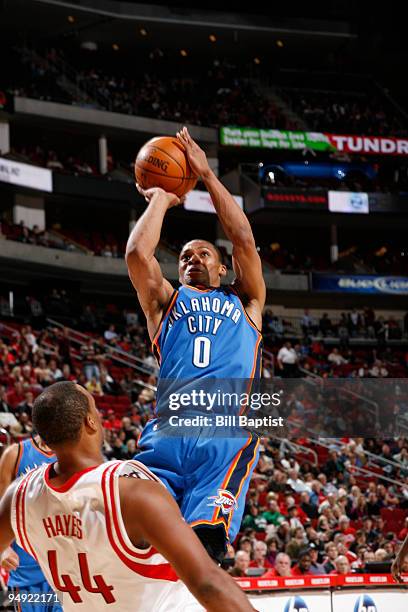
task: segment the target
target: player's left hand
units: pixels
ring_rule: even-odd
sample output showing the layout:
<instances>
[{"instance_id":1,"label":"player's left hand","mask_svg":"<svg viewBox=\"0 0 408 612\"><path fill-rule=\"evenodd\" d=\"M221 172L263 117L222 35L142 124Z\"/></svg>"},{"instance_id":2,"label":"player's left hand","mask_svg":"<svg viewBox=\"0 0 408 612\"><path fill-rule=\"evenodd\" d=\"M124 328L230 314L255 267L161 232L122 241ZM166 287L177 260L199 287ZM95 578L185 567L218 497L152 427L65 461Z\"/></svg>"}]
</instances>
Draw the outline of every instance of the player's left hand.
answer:
<instances>
[{"instance_id":1,"label":"player's left hand","mask_svg":"<svg viewBox=\"0 0 408 612\"><path fill-rule=\"evenodd\" d=\"M181 131L177 132L177 138L184 148L191 168L194 173L204 179L210 171L210 167L205 153L192 138L189 133L187 128L183 127Z\"/></svg>"},{"instance_id":2,"label":"player's left hand","mask_svg":"<svg viewBox=\"0 0 408 612\"><path fill-rule=\"evenodd\" d=\"M168 208L179 205L183 203L186 197L179 198L176 194L167 192L161 188L157 187L150 188L145 190L136 182L136 187L139 192L145 199L149 203L154 197L161 198L167 202Z\"/></svg>"},{"instance_id":3,"label":"player's left hand","mask_svg":"<svg viewBox=\"0 0 408 612\"><path fill-rule=\"evenodd\" d=\"M17 553L10 547L6 548L1 555L0 562L1 567L8 571L13 571L17 569L19 565L19 558Z\"/></svg>"}]
</instances>

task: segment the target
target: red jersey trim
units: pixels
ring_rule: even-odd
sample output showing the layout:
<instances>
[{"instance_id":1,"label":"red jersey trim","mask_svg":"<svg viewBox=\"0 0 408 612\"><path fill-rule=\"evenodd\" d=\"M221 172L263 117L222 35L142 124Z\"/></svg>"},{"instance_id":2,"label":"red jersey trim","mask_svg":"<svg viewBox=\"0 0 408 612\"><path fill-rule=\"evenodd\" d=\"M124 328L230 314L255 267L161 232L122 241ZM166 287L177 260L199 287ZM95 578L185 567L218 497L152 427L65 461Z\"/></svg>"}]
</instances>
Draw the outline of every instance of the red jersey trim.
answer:
<instances>
[{"instance_id":1,"label":"red jersey trim","mask_svg":"<svg viewBox=\"0 0 408 612\"><path fill-rule=\"evenodd\" d=\"M58 487L52 485L49 478L49 475L51 468L54 464L49 464L45 471L44 478L46 485L51 489L57 492L63 493L67 491L85 474L95 469L101 465L92 466L83 470L79 471L75 473L62 485Z\"/></svg>"},{"instance_id":2,"label":"red jersey trim","mask_svg":"<svg viewBox=\"0 0 408 612\"><path fill-rule=\"evenodd\" d=\"M140 548L140 553L129 548L124 539L119 522L118 517L117 509L120 508L120 500L115 498L120 496L115 494L115 472L122 466L119 464L114 467L109 475L110 508L112 513L113 522L114 528L120 544L126 553L134 557L141 559L147 559L154 555L157 551L150 546L144 553Z\"/></svg>"},{"instance_id":3,"label":"red jersey trim","mask_svg":"<svg viewBox=\"0 0 408 612\"><path fill-rule=\"evenodd\" d=\"M38 561L37 557L31 545L27 534L25 516L25 497L28 484L36 470L34 470L27 475L23 480L19 486L16 502L16 514L17 530L22 544L25 551L32 556ZM24 533L24 538L22 537Z\"/></svg>"},{"instance_id":4,"label":"red jersey trim","mask_svg":"<svg viewBox=\"0 0 408 612\"><path fill-rule=\"evenodd\" d=\"M151 565L136 562L126 557L120 549L114 540L108 500L106 479L107 481L107 472L109 469L108 467L103 474L102 479L102 490L104 499L106 527L109 541L114 551L119 558L128 568L142 576L149 578L176 582L178 578L172 567L167 563L163 564Z\"/></svg>"}]
</instances>

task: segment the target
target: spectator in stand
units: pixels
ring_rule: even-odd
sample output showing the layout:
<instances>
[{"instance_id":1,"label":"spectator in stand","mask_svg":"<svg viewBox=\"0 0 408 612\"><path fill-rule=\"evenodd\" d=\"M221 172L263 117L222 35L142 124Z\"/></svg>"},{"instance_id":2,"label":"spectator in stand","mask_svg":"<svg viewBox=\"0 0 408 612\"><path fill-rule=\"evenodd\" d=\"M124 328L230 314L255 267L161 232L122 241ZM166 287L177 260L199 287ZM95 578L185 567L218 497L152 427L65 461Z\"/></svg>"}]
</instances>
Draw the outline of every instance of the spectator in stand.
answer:
<instances>
[{"instance_id":1,"label":"spectator in stand","mask_svg":"<svg viewBox=\"0 0 408 612\"><path fill-rule=\"evenodd\" d=\"M402 541L407 537L408 533L408 516L407 516L404 521L404 526L401 530L398 535L398 539L401 541Z\"/></svg>"},{"instance_id":2,"label":"spectator in stand","mask_svg":"<svg viewBox=\"0 0 408 612\"><path fill-rule=\"evenodd\" d=\"M326 557L323 564L324 573L329 574L336 570L335 561L338 556L337 546L332 542L328 542L325 546Z\"/></svg>"},{"instance_id":3,"label":"spectator in stand","mask_svg":"<svg viewBox=\"0 0 408 612\"><path fill-rule=\"evenodd\" d=\"M30 421L31 420L34 397L32 392L28 390L25 394L25 400L17 405L16 410L15 408L15 413L17 417L23 413L27 413L29 417Z\"/></svg>"},{"instance_id":4,"label":"spectator in stand","mask_svg":"<svg viewBox=\"0 0 408 612\"><path fill-rule=\"evenodd\" d=\"M0 412L3 413L12 413L13 411L11 405L8 401L6 388L4 385L0 385Z\"/></svg>"},{"instance_id":5,"label":"spectator in stand","mask_svg":"<svg viewBox=\"0 0 408 612\"><path fill-rule=\"evenodd\" d=\"M92 377L91 379L86 381L85 387L89 392L90 393L97 396L103 396L103 393L102 388L100 382L95 378L97 377Z\"/></svg>"},{"instance_id":6,"label":"spectator in stand","mask_svg":"<svg viewBox=\"0 0 408 612\"><path fill-rule=\"evenodd\" d=\"M270 499L268 502L268 510L262 513L262 517L265 519L267 524L271 524L277 527L285 520L285 518L279 509L278 502L274 499Z\"/></svg>"},{"instance_id":7,"label":"spectator in stand","mask_svg":"<svg viewBox=\"0 0 408 612\"><path fill-rule=\"evenodd\" d=\"M14 411L18 404L22 403L25 399L25 392L23 386L21 382L18 381L14 383L13 388L7 394L6 399L7 397L7 402L11 407Z\"/></svg>"},{"instance_id":8,"label":"spectator in stand","mask_svg":"<svg viewBox=\"0 0 408 612\"><path fill-rule=\"evenodd\" d=\"M121 421L116 415L114 410L113 409L109 409L107 413L107 419L103 421L103 427L106 429L115 430L119 430L121 426Z\"/></svg>"},{"instance_id":9,"label":"spectator in stand","mask_svg":"<svg viewBox=\"0 0 408 612\"><path fill-rule=\"evenodd\" d=\"M298 373L297 360L298 360L296 352L292 346L291 342L287 341L279 351L277 355L278 372L281 376L286 378L297 377Z\"/></svg>"},{"instance_id":10,"label":"spectator in stand","mask_svg":"<svg viewBox=\"0 0 408 612\"><path fill-rule=\"evenodd\" d=\"M308 548L307 548L300 551L297 558L297 564L293 567L292 572L292 576L297 576L312 575L311 568L311 559L310 552Z\"/></svg>"},{"instance_id":11,"label":"spectator in stand","mask_svg":"<svg viewBox=\"0 0 408 612\"><path fill-rule=\"evenodd\" d=\"M331 320L329 318L327 313L324 313L319 322L319 329L324 338L325 337L329 335L332 335L332 331L333 329Z\"/></svg>"},{"instance_id":12,"label":"spectator in stand","mask_svg":"<svg viewBox=\"0 0 408 612\"><path fill-rule=\"evenodd\" d=\"M238 546L238 550L242 550L248 553L249 557L251 557L253 552L253 546L250 538L245 536L241 537L243 538L240 538Z\"/></svg>"},{"instance_id":13,"label":"spectator in stand","mask_svg":"<svg viewBox=\"0 0 408 612\"><path fill-rule=\"evenodd\" d=\"M289 524L291 529L298 528L298 527L303 528L303 526L300 519L298 515L298 509L296 505L295 505L288 507L288 514L286 518Z\"/></svg>"},{"instance_id":14,"label":"spectator in stand","mask_svg":"<svg viewBox=\"0 0 408 612\"><path fill-rule=\"evenodd\" d=\"M329 363L338 366L348 363L348 361L342 356L337 348L333 348L329 355L327 359Z\"/></svg>"},{"instance_id":15,"label":"spectator in stand","mask_svg":"<svg viewBox=\"0 0 408 612\"><path fill-rule=\"evenodd\" d=\"M388 560L389 556L386 549L382 548L378 548L374 553L375 561L380 562L387 560Z\"/></svg>"},{"instance_id":16,"label":"spectator in stand","mask_svg":"<svg viewBox=\"0 0 408 612\"><path fill-rule=\"evenodd\" d=\"M267 548L267 555L266 557L267 561L272 565L270 566L275 566L275 564L276 558L279 552L279 540L275 537L271 537L266 540Z\"/></svg>"},{"instance_id":17,"label":"spectator in stand","mask_svg":"<svg viewBox=\"0 0 408 612\"><path fill-rule=\"evenodd\" d=\"M243 550L236 551L234 565L228 572L231 576L236 577L243 577L247 575L247 571L250 564L250 557L248 553Z\"/></svg>"},{"instance_id":18,"label":"spectator in stand","mask_svg":"<svg viewBox=\"0 0 408 612\"><path fill-rule=\"evenodd\" d=\"M353 337L357 336L360 330L362 322L361 319L360 315L357 311L356 309L353 309L351 313L348 314L348 322L349 332L352 337Z\"/></svg>"},{"instance_id":19,"label":"spectator in stand","mask_svg":"<svg viewBox=\"0 0 408 612\"><path fill-rule=\"evenodd\" d=\"M305 491L309 493L311 492L311 486L309 485L303 480L299 477L298 473L294 468L289 471L289 477L287 481L288 486L292 489L297 493L301 493L301 492Z\"/></svg>"},{"instance_id":20,"label":"spectator in stand","mask_svg":"<svg viewBox=\"0 0 408 612\"><path fill-rule=\"evenodd\" d=\"M58 366L57 361L56 359L51 359L49 363L49 367L50 373L52 380L52 382L56 382L63 379L63 374L61 370Z\"/></svg>"},{"instance_id":21,"label":"spectator in stand","mask_svg":"<svg viewBox=\"0 0 408 612\"><path fill-rule=\"evenodd\" d=\"M265 542L258 540L254 546L254 559L250 562L249 567L256 568L269 568L273 567L271 563L266 559L267 551L267 546Z\"/></svg>"},{"instance_id":22,"label":"spectator in stand","mask_svg":"<svg viewBox=\"0 0 408 612\"><path fill-rule=\"evenodd\" d=\"M336 569L329 573L332 575L346 575L350 573L351 571L351 567L349 561L346 556L341 555L339 556L338 556L334 563L335 563L335 567Z\"/></svg>"},{"instance_id":23,"label":"spectator in stand","mask_svg":"<svg viewBox=\"0 0 408 612\"><path fill-rule=\"evenodd\" d=\"M356 530L355 528L350 526L350 520L346 515L342 515L339 519L339 532L346 536L346 542L351 543L355 538Z\"/></svg>"},{"instance_id":24,"label":"spectator in stand","mask_svg":"<svg viewBox=\"0 0 408 612\"><path fill-rule=\"evenodd\" d=\"M283 553L279 553L276 558L274 568L268 570L262 577L264 579L268 579L276 577L288 577L292 576L291 564L291 560L288 554Z\"/></svg>"},{"instance_id":25,"label":"spectator in stand","mask_svg":"<svg viewBox=\"0 0 408 612\"><path fill-rule=\"evenodd\" d=\"M321 575L325 573L324 569L323 564L319 563L319 552L316 545L313 542L309 544L309 552L311 560L310 569L310 573L314 575Z\"/></svg>"},{"instance_id":26,"label":"spectator in stand","mask_svg":"<svg viewBox=\"0 0 408 612\"><path fill-rule=\"evenodd\" d=\"M373 366L369 371L370 376L376 378L380 378L387 377L389 374L388 370L385 368L381 360L375 360Z\"/></svg>"},{"instance_id":27,"label":"spectator in stand","mask_svg":"<svg viewBox=\"0 0 408 612\"><path fill-rule=\"evenodd\" d=\"M299 527L290 531L292 536L285 548L285 552L293 559L298 558L299 554L304 548L307 543L307 539L303 527Z\"/></svg>"},{"instance_id":28,"label":"spectator in stand","mask_svg":"<svg viewBox=\"0 0 408 612\"><path fill-rule=\"evenodd\" d=\"M258 532L264 532L267 525L266 521L262 514L259 514L259 506L255 503L251 503L249 508L249 512L244 516L242 523L242 528L245 529L249 528L254 530Z\"/></svg>"},{"instance_id":29,"label":"spectator in stand","mask_svg":"<svg viewBox=\"0 0 408 612\"><path fill-rule=\"evenodd\" d=\"M315 333L316 333L317 327L315 322L313 318L310 314L308 309L305 309L302 317L300 322L304 337L307 338Z\"/></svg>"},{"instance_id":30,"label":"spectator in stand","mask_svg":"<svg viewBox=\"0 0 408 612\"><path fill-rule=\"evenodd\" d=\"M115 325L111 324L108 329L104 332L104 337L106 341L110 344L116 344L116 340L118 339L118 335L115 330Z\"/></svg>"},{"instance_id":31,"label":"spectator in stand","mask_svg":"<svg viewBox=\"0 0 408 612\"><path fill-rule=\"evenodd\" d=\"M92 338L88 338L90 339L85 344L81 346L81 353L83 360L83 370L85 374L87 381L89 381L94 377L98 382L100 377L100 371L97 360L94 344Z\"/></svg>"},{"instance_id":32,"label":"spectator in stand","mask_svg":"<svg viewBox=\"0 0 408 612\"><path fill-rule=\"evenodd\" d=\"M315 504L311 503L310 498L310 494L307 490L300 493L300 508L309 519L314 519L318 518L318 513L317 508Z\"/></svg>"}]
</instances>

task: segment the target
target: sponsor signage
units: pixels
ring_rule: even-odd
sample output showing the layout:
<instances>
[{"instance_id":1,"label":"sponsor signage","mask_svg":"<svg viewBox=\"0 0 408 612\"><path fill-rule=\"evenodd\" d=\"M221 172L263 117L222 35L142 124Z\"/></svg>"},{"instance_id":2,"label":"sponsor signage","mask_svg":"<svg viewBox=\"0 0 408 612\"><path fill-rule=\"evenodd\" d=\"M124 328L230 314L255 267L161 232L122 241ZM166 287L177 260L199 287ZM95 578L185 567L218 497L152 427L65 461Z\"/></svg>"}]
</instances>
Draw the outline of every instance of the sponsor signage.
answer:
<instances>
[{"instance_id":1,"label":"sponsor signage","mask_svg":"<svg viewBox=\"0 0 408 612\"><path fill-rule=\"evenodd\" d=\"M312 273L311 278L312 290L317 291L337 292L346 293L384 294L393 295L408 295L408 277L383 276L367 275L346 275L326 274Z\"/></svg>"},{"instance_id":2,"label":"sponsor signage","mask_svg":"<svg viewBox=\"0 0 408 612\"><path fill-rule=\"evenodd\" d=\"M195 190L191 190L187 195L184 204L184 208L187 210L197 212L216 213L211 197L208 192L201 191ZM243 206L243 197L234 195L234 198L242 210Z\"/></svg>"},{"instance_id":3,"label":"sponsor signage","mask_svg":"<svg viewBox=\"0 0 408 612\"><path fill-rule=\"evenodd\" d=\"M246 128L230 126L220 127L220 144L227 146L291 150L303 149L307 148L317 151L328 151L353 154L396 155L408 156L408 139L391 137L355 135L340 135L317 132L308 132L267 129Z\"/></svg>"},{"instance_id":4,"label":"sponsor signage","mask_svg":"<svg viewBox=\"0 0 408 612\"><path fill-rule=\"evenodd\" d=\"M41 168L31 165L3 158L0 158L0 181L33 189L37 189L42 191L53 192L52 173L49 169Z\"/></svg>"},{"instance_id":5,"label":"sponsor signage","mask_svg":"<svg viewBox=\"0 0 408 612\"><path fill-rule=\"evenodd\" d=\"M390 609L394 612L406 612L407 608L407 593L401 590L394 590L390 588L386 590L377 589L370 592L365 592L360 589L352 592L334 591L332 594L332 603L331 612L383 612ZM330 607L327 611L330 612Z\"/></svg>"},{"instance_id":6,"label":"sponsor signage","mask_svg":"<svg viewBox=\"0 0 408 612\"><path fill-rule=\"evenodd\" d=\"M338 213L367 214L369 213L369 200L368 193L359 192L328 191L328 203L330 212Z\"/></svg>"},{"instance_id":7,"label":"sponsor signage","mask_svg":"<svg viewBox=\"0 0 408 612\"><path fill-rule=\"evenodd\" d=\"M291 150L303 149L308 148L319 151L334 151L335 147L329 140L325 134L316 132L305 132L270 129L258 129L234 127L222 127L220 130L220 141L222 145L231 146L241 146L255 148L282 149Z\"/></svg>"},{"instance_id":8,"label":"sponsor signage","mask_svg":"<svg viewBox=\"0 0 408 612\"><path fill-rule=\"evenodd\" d=\"M298 189L268 189L264 194L265 205L269 208L280 207L278 208L315 209L327 209L328 199L326 191L322 190L305 191Z\"/></svg>"}]
</instances>

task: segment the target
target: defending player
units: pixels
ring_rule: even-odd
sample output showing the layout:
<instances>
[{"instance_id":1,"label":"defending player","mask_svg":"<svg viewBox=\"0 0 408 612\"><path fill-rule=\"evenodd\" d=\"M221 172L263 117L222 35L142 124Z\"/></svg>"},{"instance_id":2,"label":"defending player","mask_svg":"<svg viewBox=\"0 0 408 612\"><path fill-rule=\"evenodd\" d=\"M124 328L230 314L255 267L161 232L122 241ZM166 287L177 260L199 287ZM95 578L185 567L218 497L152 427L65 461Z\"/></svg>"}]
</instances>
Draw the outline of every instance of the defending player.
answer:
<instances>
[{"instance_id":1,"label":"defending player","mask_svg":"<svg viewBox=\"0 0 408 612\"><path fill-rule=\"evenodd\" d=\"M79 610L116 610L122 612L192 612L202 609L187 590L185 584L208 612L249 612L254 610L243 593L224 572L212 562L194 533L181 517L179 509L161 482L143 465L135 461L114 461L103 463L102 451L103 429L93 398L86 390L72 382L60 382L48 387L34 402L33 421L37 431L56 454L57 462L37 469L10 486L0 503L0 552L15 537L20 546L36 558L49 582L62 597L64 612Z\"/></svg>"},{"instance_id":2,"label":"defending player","mask_svg":"<svg viewBox=\"0 0 408 612\"><path fill-rule=\"evenodd\" d=\"M193 240L184 245L179 257L179 280L181 285L176 291L164 277L154 254L160 238L164 218L168 209L181 203L178 197L159 188L140 190L149 204L130 235L127 246L126 259L130 276L147 319L148 331L160 364L160 375L157 403L157 414L168 408L160 394L160 380L251 379L259 377L260 371L262 312L265 300L265 289L261 263L248 219L232 197L210 169L205 153L191 138L184 127L177 137L184 146L193 172L200 176L211 196L220 222L233 247L233 266L236 277L232 286L221 286L221 280L227 273L216 247L205 240ZM147 423L139 442L141 453L136 457L162 479L178 503L187 522L192 525L212 557L219 561L223 558L227 539L233 541L240 527L249 480L258 458L258 441L255 435L249 433L246 439L214 438L207 432L175 439L157 431L157 420Z\"/></svg>"},{"instance_id":3,"label":"defending player","mask_svg":"<svg viewBox=\"0 0 408 612\"><path fill-rule=\"evenodd\" d=\"M10 445L3 453L0 460L0 499L12 481L36 467L54 462L56 458L52 450L36 435L17 444ZM1 554L1 566L10 572L8 586L12 595L23 594L54 593L47 582L41 569L36 560L15 542ZM34 605L28 601L22 601L19 608L15 605L15 610L19 609L25 612L34 612L42 610L56 612L62 609L58 602L47 604L38 603Z\"/></svg>"}]
</instances>

